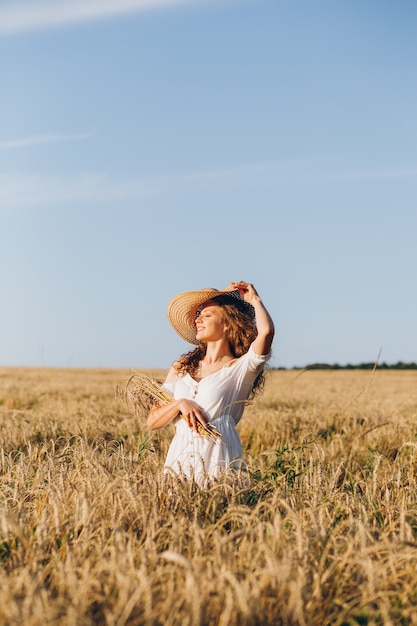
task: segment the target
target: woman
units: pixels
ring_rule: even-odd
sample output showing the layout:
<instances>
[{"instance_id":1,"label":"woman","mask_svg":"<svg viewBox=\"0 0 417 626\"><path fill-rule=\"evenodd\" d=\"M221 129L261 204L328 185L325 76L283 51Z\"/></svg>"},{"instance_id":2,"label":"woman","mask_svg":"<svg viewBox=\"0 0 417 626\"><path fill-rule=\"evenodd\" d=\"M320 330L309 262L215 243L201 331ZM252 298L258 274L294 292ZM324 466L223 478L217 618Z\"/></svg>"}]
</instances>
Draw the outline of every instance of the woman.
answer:
<instances>
[{"instance_id":1,"label":"woman","mask_svg":"<svg viewBox=\"0 0 417 626\"><path fill-rule=\"evenodd\" d=\"M170 369L164 385L173 395L174 401L166 405L156 405L149 413L147 423L151 430L162 428L171 422L175 422L176 432L168 451L164 467L178 476L193 479L202 487L211 479L219 477L222 473L245 469L241 442L236 428L248 399L252 399L261 388L264 381L263 370L271 355L271 348L274 335L274 324L260 297L252 284L241 281L232 283L223 291L212 289L180 293L169 302L167 313L169 321L180 336L197 347L179 358ZM199 424L205 426L209 421L222 435L216 442L197 433ZM187 420L179 418L180 414Z\"/></svg>"}]
</instances>

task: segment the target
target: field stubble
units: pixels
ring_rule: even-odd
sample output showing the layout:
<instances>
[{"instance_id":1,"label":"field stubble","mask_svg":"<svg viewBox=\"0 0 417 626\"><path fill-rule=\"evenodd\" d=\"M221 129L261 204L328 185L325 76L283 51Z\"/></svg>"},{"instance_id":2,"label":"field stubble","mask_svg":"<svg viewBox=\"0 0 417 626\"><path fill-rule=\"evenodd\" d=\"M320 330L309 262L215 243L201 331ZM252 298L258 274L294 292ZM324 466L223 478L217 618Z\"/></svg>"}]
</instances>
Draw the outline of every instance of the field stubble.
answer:
<instances>
[{"instance_id":1,"label":"field stubble","mask_svg":"<svg viewBox=\"0 0 417 626\"><path fill-rule=\"evenodd\" d=\"M269 371L264 394L247 408L239 428L249 467L249 481L240 484L221 480L202 492L191 483L165 483L161 468L172 433L171 427L150 435L139 421L115 396L115 389L129 377L129 371L0 368L0 625L126 626L254 626L260 624L299 626L408 625L417 624L417 373L412 371ZM146 371L153 376L164 376L164 371Z\"/></svg>"}]
</instances>

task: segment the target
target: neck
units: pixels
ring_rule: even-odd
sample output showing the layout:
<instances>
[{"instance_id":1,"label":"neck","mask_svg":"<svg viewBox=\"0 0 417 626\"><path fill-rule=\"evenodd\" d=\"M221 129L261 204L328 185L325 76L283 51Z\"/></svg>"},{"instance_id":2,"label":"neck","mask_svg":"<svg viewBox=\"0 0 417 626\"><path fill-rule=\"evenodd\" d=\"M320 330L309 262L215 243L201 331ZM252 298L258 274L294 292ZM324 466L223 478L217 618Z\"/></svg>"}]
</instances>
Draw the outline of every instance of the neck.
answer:
<instances>
[{"instance_id":1,"label":"neck","mask_svg":"<svg viewBox=\"0 0 417 626\"><path fill-rule=\"evenodd\" d=\"M226 361L232 359L233 357L228 344L229 343L221 342L211 342L207 344L207 349L205 357L203 359L204 362L208 364L221 363L222 361Z\"/></svg>"}]
</instances>

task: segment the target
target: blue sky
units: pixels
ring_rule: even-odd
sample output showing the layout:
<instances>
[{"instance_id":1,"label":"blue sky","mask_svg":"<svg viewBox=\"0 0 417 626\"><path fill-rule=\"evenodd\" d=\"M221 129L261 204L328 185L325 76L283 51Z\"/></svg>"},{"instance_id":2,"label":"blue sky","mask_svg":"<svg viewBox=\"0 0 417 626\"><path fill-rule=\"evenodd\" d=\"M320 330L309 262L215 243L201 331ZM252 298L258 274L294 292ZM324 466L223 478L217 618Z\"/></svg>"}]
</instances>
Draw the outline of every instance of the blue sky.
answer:
<instances>
[{"instance_id":1,"label":"blue sky","mask_svg":"<svg viewBox=\"0 0 417 626\"><path fill-rule=\"evenodd\" d=\"M190 346L175 335L164 315L169 298L181 291L210 287L224 288L230 281L245 280L255 285L275 320L277 329L272 366L294 367L316 362L347 364L379 360L390 363L417 360L417 244L417 5L411 0L326 0L159 0L9 1L0 1L0 292L0 365L84 367L166 367Z\"/></svg>"}]
</instances>

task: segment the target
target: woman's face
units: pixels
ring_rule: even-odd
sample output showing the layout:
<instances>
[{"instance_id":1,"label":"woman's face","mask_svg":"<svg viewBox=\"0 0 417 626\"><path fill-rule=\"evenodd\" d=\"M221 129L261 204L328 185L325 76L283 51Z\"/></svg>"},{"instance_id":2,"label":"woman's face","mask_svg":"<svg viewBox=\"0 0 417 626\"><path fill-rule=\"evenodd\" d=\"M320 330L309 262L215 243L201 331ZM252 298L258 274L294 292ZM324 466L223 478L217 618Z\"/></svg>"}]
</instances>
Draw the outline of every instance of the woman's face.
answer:
<instances>
[{"instance_id":1,"label":"woman's face","mask_svg":"<svg viewBox=\"0 0 417 626\"><path fill-rule=\"evenodd\" d=\"M196 339L204 342L215 341L223 338L228 328L224 321L222 314L222 310L219 305L208 302L203 305L198 316L195 321L196 325Z\"/></svg>"}]
</instances>

